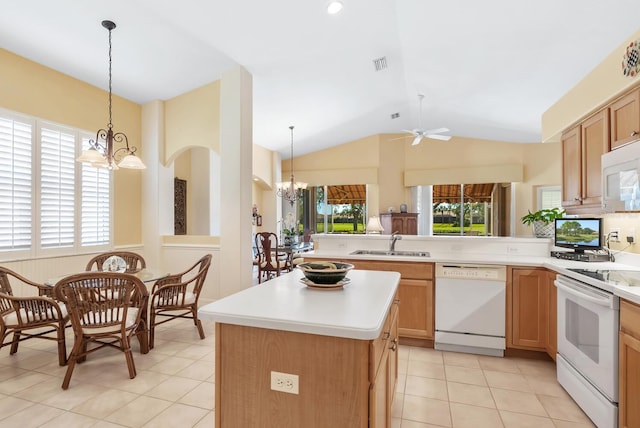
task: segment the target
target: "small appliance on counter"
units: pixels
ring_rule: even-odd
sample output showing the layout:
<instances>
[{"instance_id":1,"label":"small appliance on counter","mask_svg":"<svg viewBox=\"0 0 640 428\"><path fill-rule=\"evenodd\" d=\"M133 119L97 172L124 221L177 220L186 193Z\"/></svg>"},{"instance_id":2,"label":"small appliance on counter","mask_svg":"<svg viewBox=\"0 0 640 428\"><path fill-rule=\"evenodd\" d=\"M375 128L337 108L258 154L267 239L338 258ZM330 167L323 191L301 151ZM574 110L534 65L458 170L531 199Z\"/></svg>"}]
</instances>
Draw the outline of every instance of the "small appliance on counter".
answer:
<instances>
[{"instance_id":1,"label":"small appliance on counter","mask_svg":"<svg viewBox=\"0 0 640 428\"><path fill-rule=\"evenodd\" d=\"M574 250L572 251L551 251L551 256L560 259L587 262L601 262L610 261L611 257L607 249L603 245L602 218L555 218L554 237L554 246Z\"/></svg>"}]
</instances>

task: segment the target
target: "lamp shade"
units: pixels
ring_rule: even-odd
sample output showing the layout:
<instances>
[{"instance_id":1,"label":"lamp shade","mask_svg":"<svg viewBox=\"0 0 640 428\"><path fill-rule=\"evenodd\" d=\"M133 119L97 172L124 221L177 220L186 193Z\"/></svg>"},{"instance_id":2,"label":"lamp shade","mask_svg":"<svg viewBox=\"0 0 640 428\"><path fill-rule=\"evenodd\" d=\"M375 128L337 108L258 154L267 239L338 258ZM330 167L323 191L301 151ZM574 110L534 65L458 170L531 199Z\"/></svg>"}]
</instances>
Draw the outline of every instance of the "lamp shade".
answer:
<instances>
[{"instance_id":1,"label":"lamp shade","mask_svg":"<svg viewBox=\"0 0 640 428\"><path fill-rule=\"evenodd\" d=\"M134 155L130 154L122 159L118 164L119 168L138 169L147 169L141 159Z\"/></svg>"},{"instance_id":2,"label":"lamp shade","mask_svg":"<svg viewBox=\"0 0 640 428\"><path fill-rule=\"evenodd\" d=\"M371 216L368 221L366 229L367 234L379 234L383 232L384 230L381 224L380 220L378 216Z\"/></svg>"},{"instance_id":3,"label":"lamp shade","mask_svg":"<svg viewBox=\"0 0 640 428\"><path fill-rule=\"evenodd\" d=\"M76 160L80 162L86 162L90 163L101 162L105 160L104 156L96 149L92 147L92 148L83 151L79 157Z\"/></svg>"}]
</instances>

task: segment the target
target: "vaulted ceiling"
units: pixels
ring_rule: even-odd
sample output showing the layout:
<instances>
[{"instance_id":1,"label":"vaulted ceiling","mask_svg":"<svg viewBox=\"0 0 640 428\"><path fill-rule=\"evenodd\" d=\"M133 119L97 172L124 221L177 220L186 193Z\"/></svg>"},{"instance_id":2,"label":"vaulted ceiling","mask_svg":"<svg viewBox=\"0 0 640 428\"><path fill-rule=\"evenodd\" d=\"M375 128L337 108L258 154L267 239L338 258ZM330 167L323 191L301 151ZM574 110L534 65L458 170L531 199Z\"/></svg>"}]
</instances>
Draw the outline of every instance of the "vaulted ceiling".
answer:
<instances>
[{"instance_id":1,"label":"vaulted ceiling","mask_svg":"<svg viewBox=\"0 0 640 428\"><path fill-rule=\"evenodd\" d=\"M104 89L107 85L107 32L99 23L106 18L117 22L113 35L113 92L138 103L168 99L220 78L223 73L241 64L253 75L253 142L289 157L289 125L295 125L295 156L379 133L396 133L403 129L449 127L449 135L516 142L539 142L541 114L638 29L637 0L484 0L344 0L344 9L337 15L326 14L326 0L236 0L223 2L207 0L30 0L3 2L0 15L0 47ZM374 60L385 57L387 69L375 71ZM425 95L421 117L418 108L418 93Z\"/></svg>"}]
</instances>

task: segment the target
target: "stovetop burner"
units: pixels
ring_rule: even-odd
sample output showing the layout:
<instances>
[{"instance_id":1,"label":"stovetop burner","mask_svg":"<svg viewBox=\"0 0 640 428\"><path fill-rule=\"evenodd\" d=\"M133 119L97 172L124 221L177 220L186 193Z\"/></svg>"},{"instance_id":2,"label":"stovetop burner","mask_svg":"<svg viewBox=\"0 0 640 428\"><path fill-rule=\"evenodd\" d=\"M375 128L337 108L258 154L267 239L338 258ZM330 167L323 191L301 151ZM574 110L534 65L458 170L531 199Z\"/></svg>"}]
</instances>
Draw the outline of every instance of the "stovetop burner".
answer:
<instances>
[{"instance_id":1,"label":"stovetop burner","mask_svg":"<svg viewBox=\"0 0 640 428\"><path fill-rule=\"evenodd\" d=\"M593 278L605 282L609 282L621 285L640 286L640 271L619 270L597 269L568 268L568 270Z\"/></svg>"}]
</instances>

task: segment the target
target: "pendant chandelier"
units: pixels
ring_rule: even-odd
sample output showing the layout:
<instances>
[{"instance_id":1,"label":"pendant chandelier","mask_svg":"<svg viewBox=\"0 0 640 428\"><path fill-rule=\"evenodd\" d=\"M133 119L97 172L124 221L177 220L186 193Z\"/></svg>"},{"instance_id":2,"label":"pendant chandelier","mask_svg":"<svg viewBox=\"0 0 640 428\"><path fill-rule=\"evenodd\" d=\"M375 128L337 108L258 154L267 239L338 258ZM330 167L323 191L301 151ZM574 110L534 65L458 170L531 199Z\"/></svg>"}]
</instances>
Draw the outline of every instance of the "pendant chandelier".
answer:
<instances>
[{"instance_id":1,"label":"pendant chandelier","mask_svg":"<svg viewBox=\"0 0 640 428\"><path fill-rule=\"evenodd\" d=\"M109 121L106 129L98 129L95 140L89 140L90 148L84 151L76 161L89 163L93 166L101 168L107 168L112 170L116 170L120 168L137 169L145 169L146 167L139 157L134 156L137 148L129 145L127 136L121 132L114 133L112 121L112 51L111 31L116 28L116 24L108 20L103 20L101 25L108 30L109 34L109 100L108 110L109 114ZM124 146L114 150L114 143L124 143Z\"/></svg>"},{"instance_id":2,"label":"pendant chandelier","mask_svg":"<svg viewBox=\"0 0 640 428\"><path fill-rule=\"evenodd\" d=\"M289 128L291 132L291 156L290 160L291 164L290 169L291 171L290 182L281 182L276 184L277 188L277 195L285 200L290 202L291 206L293 206L294 202L302 198L303 194L303 190L307 188L307 183L301 182L296 182L294 177L293 158L293 143L294 145L293 134L294 126L290 126Z\"/></svg>"}]
</instances>

